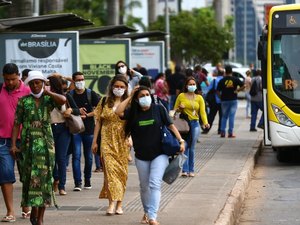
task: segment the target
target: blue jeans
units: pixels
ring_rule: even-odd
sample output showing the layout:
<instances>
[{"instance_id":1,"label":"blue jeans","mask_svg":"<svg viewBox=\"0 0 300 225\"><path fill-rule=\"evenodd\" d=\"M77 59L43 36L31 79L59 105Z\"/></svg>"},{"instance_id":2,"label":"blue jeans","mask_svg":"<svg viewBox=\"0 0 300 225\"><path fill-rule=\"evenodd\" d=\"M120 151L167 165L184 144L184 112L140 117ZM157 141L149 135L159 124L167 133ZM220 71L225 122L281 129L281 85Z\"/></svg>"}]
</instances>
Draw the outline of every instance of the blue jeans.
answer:
<instances>
[{"instance_id":1,"label":"blue jeans","mask_svg":"<svg viewBox=\"0 0 300 225\"><path fill-rule=\"evenodd\" d=\"M170 110L174 109L175 102L176 102L177 95L170 95L169 108Z\"/></svg>"},{"instance_id":2,"label":"blue jeans","mask_svg":"<svg viewBox=\"0 0 300 225\"><path fill-rule=\"evenodd\" d=\"M259 110L263 111L263 103L262 101L258 102L251 101L251 118L250 129L255 129L255 127L258 111ZM263 125L263 114L262 114L258 124L258 126Z\"/></svg>"},{"instance_id":3,"label":"blue jeans","mask_svg":"<svg viewBox=\"0 0 300 225\"><path fill-rule=\"evenodd\" d=\"M0 138L0 185L8 183L15 183L16 181L15 177L14 168L15 161L10 153L11 143L11 142L10 138Z\"/></svg>"},{"instance_id":4,"label":"blue jeans","mask_svg":"<svg viewBox=\"0 0 300 225\"><path fill-rule=\"evenodd\" d=\"M144 212L148 214L149 219L156 220L160 202L161 194L161 188L162 178L165 170L169 163L168 155L161 154L151 161L145 161L135 158L135 163L137 168L140 184L140 191L141 199L144 210Z\"/></svg>"},{"instance_id":5,"label":"blue jeans","mask_svg":"<svg viewBox=\"0 0 300 225\"><path fill-rule=\"evenodd\" d=\"M91 148L93 139L93 135L75 134L74 136L73 134L73 139L74 149L72 157L73 178L74 178L75 185L79 185L82 184L81 173L81 142L83 146L83 152L85 161L84 168L84 177L85 181L90 181L91 177L93 158L92 152Z\"/></svg>"},{"instance_id":6,"label":"blue jeans","mask_svg":"<svg viewBox=\"0 0 300 225\"><path fill-rule=\"evenodd\" d=\"M98 154L94 154L94 158L96 167L96 169L100 169L101 168L100 157Z\"/></svg>"},{"instance_id":7,"label":"blue jeans","mask_svg":"<svg viewBox=\"0 0 300 225\"><path fill-rule=\"evenodd\" d=\"M227 120L229 120L229 124L228 133L229 135L233 134L233 132L235 116L237 109L237 100L232 100L228 101L223 101L221 102L222 112L221 129L221 133L224 133L225 135Z\"/></svg>"},{"instance_id":8,"label":"blue jeans","mask_svg":"<svg viewBox=\"0 0 300 225\"><path fill-rule=\"evenodd\" d=\"M55 147L55 164L53 172L53 176L55 181L59 180L59 182L58 186L59 190L65 190L66 177L67 157L67 153L69 146L71 138L71 135L68 129L65 124L66 123L59 123L57 124L52 124L51 126L54 139Z\"/></svg>"},{"instance_id":9,"label":"blue jeans","mask_svg":"<svg viewBox=\"0 0 300 225\"><path fill-rule=\"evenodd\" d=\"M186 150L185 150L184 154L188 157L183 166L183 172L192 173L194 172L194 164L195 152L195 148L197 141L198 138L200 134L200 128L199 121L197 120L191 120L190 123L190 127L191 131L190 136L191 134L191 140L190 145L186 146Z\"/></svg>"}]
</instances>

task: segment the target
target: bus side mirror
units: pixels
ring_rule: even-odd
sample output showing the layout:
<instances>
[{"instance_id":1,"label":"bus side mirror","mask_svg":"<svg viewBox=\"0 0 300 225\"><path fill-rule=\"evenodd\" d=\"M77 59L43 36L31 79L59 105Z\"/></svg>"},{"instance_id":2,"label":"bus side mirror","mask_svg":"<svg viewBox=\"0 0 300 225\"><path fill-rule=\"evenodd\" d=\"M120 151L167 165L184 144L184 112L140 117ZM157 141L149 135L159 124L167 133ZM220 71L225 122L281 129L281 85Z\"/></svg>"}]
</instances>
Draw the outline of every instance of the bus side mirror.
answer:
<instances>
[{"instance_id":1,"label":"bus side mirror","mask_svg":"<svg viewBox=\"0 0 300 225\"><path fill-rule=\"evenodd\" d=\"M266 46L264 45L267 43L263 41L259 41L258 44L257 50L257 54L258 60L263 61L263 60L267 60L266 55Z\"/></svg>"}]
</instances>

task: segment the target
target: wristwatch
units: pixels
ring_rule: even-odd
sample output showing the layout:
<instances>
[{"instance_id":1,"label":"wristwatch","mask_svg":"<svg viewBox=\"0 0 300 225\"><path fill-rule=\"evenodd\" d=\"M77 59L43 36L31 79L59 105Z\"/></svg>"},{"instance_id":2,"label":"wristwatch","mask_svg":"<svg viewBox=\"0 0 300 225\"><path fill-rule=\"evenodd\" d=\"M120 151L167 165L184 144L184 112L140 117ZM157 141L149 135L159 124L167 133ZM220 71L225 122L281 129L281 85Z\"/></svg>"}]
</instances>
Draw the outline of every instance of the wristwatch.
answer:
<instances>
[{"instance_id":1,"label":"wristwatch","mask_svg":"<svg viewBox=\"0 0 300 225\"><path fill-rule=\"evenodd\" d=\"M186 141L184 139L180 139L179 142L180 143L184 143Z\"/></svg>"}]
</instances>

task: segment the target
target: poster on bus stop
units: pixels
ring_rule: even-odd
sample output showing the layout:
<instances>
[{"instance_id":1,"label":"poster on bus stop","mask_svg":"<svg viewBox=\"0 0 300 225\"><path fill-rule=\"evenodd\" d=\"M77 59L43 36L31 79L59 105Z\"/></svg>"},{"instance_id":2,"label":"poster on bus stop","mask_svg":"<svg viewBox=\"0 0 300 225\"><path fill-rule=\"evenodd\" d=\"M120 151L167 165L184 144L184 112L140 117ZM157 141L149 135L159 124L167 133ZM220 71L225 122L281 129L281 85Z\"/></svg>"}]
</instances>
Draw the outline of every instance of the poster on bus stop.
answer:
<instances>
[{"instance_id":1,"label":"poster on bus stop","mask_svg":"<svg viewBox=\"0 0 300 225\"><path fill-rule=\"evenodd\" d=\"M84 40L80 40L80 69L84 74L86 87L90 88L100 94L101 96L106 94L107 87L111 79L115 74L115 66L116 62L120 60L125 61L130 66L130 49L131 39L110 39L90 40L86 40L82 39Z\"/></svg>"},{"instance_id":2,"label":"poster on bus stop","mask_svg":"<svg viewBox=\"0 0 300 225\"><path fill-rule=\"evenodd\" d=\"M132 68L137 67L137 63L143 67L147 70L149 76L150 76L154 79L157 75L160 72L164 72L164 42L162 41L159 41L155 42L134 42L132 43L131 52L131 66Z\"/></svg>"},{"instance_id":3,"label":"poster on bus stop","mask_svg":"<svg viewBox=\"0 0 300 225\"><path fill-rule=\"evenodd\" d=\"M73 72L78 71L78 32L38 32L32 33L6 33L0 34L0 46L2 46L0 54L0 65L4 65L6 63L15 63L19 68L20 73L23 69L40 70L46 77L53 73L58 73L64 76L71 76Z\"/></svg>"}]
</instances>

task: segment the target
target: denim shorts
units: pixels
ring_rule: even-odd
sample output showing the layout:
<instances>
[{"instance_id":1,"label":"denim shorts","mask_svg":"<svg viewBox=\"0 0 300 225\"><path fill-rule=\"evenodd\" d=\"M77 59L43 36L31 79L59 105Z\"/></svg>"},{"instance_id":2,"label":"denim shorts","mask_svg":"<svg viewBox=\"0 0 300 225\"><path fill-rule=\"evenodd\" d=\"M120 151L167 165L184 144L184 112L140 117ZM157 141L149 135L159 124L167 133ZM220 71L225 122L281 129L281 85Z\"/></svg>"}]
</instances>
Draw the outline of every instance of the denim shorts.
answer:
<instances>
[{"instance_id":1,"label":"denim shorts","mask_svg":"<svg viewBox=\"0 0 300 225\"><path fill-rule=\"evenodd\" d=\"M0 138L0 185L7 183L12 183L16 182L14 170L14 165L15 161L11 155L10 152L11 145L11 141L10 139Z\"/></svg>"}]
</instances>

